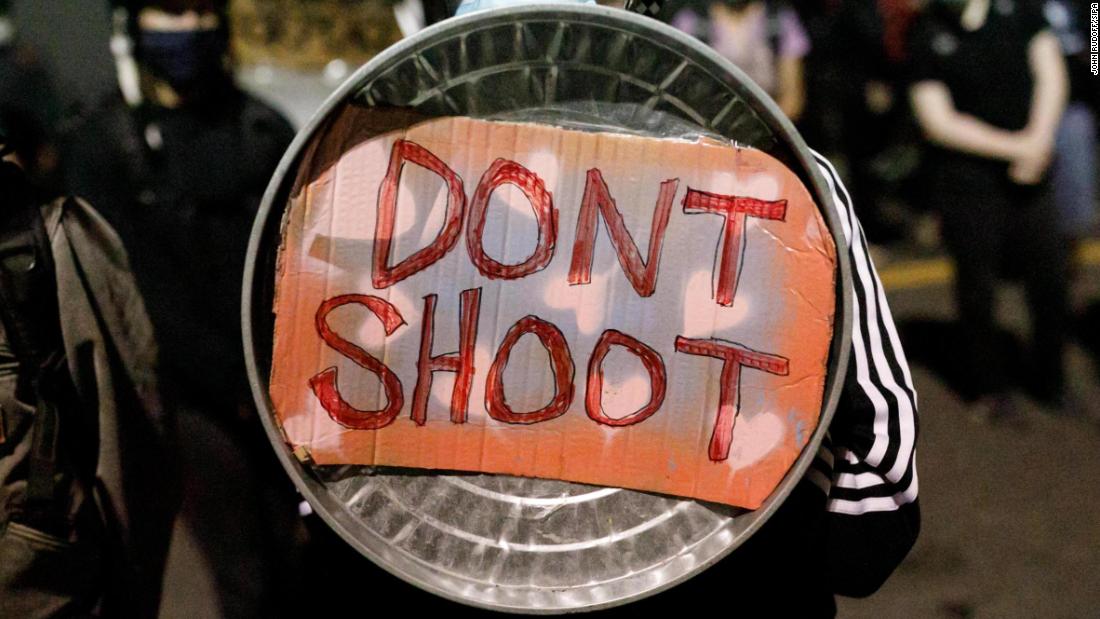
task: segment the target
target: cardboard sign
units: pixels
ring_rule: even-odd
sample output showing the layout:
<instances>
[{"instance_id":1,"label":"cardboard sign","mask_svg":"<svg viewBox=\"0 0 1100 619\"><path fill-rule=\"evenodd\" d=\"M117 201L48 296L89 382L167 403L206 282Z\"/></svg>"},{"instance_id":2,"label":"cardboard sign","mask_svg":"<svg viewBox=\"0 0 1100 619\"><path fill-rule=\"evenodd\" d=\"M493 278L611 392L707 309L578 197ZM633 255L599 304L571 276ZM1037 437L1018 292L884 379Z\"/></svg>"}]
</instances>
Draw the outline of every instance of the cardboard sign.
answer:
<instances>
[{"instance_id":1,"label":"cardboard sign","mask_svg":"<svg viewBox=\"0 0 1100 619\"><path fill-rule=\"evenodd\" d=\"M393 130L401 120L350 106L318 135L305 155L286 213L278 271L271 396L286 439L300 457L318 464L359 464L498 473L631 488L755 508L768 496L809 441L820 415L834 315L835 247L816 205L795 174L763 152L710 141L672 140L460 118L436 119Z\"/></svg>"}]
</instances>

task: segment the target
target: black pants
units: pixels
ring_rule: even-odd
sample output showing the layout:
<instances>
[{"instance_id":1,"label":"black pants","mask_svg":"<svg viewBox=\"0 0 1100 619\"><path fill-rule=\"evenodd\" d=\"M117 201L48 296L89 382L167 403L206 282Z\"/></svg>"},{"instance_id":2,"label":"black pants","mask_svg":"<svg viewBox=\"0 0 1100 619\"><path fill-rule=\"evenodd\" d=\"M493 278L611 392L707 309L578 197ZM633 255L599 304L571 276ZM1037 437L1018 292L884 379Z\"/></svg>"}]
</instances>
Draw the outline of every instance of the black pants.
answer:
<instances>
[{"instance_id":1,"label":"black pants","mask_svg":"<svg viewBox=\"0 0 1100 619\"><path fill-rule=\"evenodd\" d=\"M301 588L305 570L300 555L304 532L297 514L297 500L290 480L285 476L263 434L257 418L248 426L228 423L225 416L177 399L173 400L181 430L185 488L182 514L211 570L219 606L224 617L293 617L307 611L305 592Z\"/></svg>"},{"instance_id":2,"label":"black pants","mask_svg":"<svg viewBox=\"0 0 1100 619\"><path fill-rule=\"evenodd\" d=\"M942 214L945 241L956 263L956 299L959 318L964 330L964 352L978 396L1003 393L1012 387L1011 375L1032 376L1037 396L1049 400L1060 395L1064 380L1064 349L1067 331L1068 277L1068 254L1057 233L1056 216L1046 185L1020 186L1009 181L1006 164L953 157L937 167L931 183L932 196ZM1021 358L1008 358L998 344L994 315L995 290L1006 269L1021 277L1026 290L1032 328L1030 341Z\"/></svg>"}]
</instances>

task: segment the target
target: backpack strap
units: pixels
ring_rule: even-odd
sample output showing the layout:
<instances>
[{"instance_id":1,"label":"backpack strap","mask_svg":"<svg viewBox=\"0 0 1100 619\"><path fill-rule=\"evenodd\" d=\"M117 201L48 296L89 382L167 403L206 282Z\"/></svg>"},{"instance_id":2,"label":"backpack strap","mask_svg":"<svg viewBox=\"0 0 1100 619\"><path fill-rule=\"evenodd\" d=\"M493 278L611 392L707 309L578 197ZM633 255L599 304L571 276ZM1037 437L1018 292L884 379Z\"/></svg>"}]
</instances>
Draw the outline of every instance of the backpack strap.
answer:
<instances>
[{"instance_id":1,"label":"backpack strap","mask_svg":"<svg viewBox=\"0 0 1100 619\"><path fill-rule=\"evenodd\" d=\"M31 191L10 168L0 173L4 192L10 197L0 204L0 315L10 347L20 366L18 392L22 393L21 399L36 402L28 467L28 486L23 519L29 525L50 530L57 521L60 506L55 495L54 479L58 469L59 411L55 398L57 383L65 373L66 365L60 330L60 322L52 256L48 237L40 211L34 204Z\"/></svg>"}]
</instances>

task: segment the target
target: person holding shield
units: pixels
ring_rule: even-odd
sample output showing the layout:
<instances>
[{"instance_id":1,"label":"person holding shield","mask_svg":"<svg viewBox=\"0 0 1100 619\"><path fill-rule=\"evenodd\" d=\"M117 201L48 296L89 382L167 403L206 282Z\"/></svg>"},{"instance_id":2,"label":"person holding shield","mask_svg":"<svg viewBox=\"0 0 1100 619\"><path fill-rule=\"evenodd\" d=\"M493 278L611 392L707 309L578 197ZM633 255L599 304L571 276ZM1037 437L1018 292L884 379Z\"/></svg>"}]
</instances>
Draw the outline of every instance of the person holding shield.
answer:
<instances>
[{"instance_id":1,"label":"person holding shield","mask_svg":"<svg viewBox=\"0 0 1100 619\"><path fill-rule=\"evenodd\" d=\"M815 617L836 615L835 594L862 597L874 593L906 556L919 534L920 522L915 446L918 431L917 398L908 364L861 227L848 194L832 164L815 153L815 163L828 184L843 223L845 245L837 249L847 252L853 266L854 317L851 355L840 400L828 434L807 474L775 515L757 533L725 559L688 580L639 603L642 608L682 612L706 600L745 615ZM660 15L662 2L629 1L625 9L652 16ZM633 614L634 604L596 614ZM480 8L476 2L464 2L459 15ZM496 7L513 2L497 0L488 4Z\"/></svg>"}]
</instances>

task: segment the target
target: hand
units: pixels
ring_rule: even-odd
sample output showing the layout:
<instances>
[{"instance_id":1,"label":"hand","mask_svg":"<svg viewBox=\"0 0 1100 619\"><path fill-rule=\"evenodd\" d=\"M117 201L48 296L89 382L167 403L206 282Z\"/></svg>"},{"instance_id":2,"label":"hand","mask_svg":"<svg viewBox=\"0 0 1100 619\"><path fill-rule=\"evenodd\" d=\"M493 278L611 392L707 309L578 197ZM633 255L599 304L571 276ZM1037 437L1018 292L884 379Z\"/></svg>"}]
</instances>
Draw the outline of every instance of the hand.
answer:
<instances>
[{"instance_id":1,"label":"hand","mask_svg":"<svg viewBox=\"0 0 1100 619\"><path fill-rule=\"evenodd\" d=\"M1039 151L1013 160L1010 164L1008 172L1010 179L1015 183L1022 185L1036 185L1043 179L1051 161L1051 151Z\"/></svg>"},{"instance_id":2,"label":"hand","mask_svg":"<svg viewBox=\"0 0 1100 619\"><path fill-rule=\"evenodd\" d=\"M1020 153L1010 161L1008 173L1011 180L1015 183L1023 185L1035 185L1042 180L1051 162L1053 153L1053 136L1049 136L1039 133L1024 130L1020 136Z\"/></svg>"},{"instance_id":3,"label":"hand","mask_svg":"<svg viewBox=\"0 0 1100 619\"><path fill-rule=\"evenodd\" d=\"M868 109L875 115L882 115L886 113L893 107L894 101L893 91L889 85L880 81L869 81L865 86L864 91L865 103Z\"/></svg>"}]
</instances>

